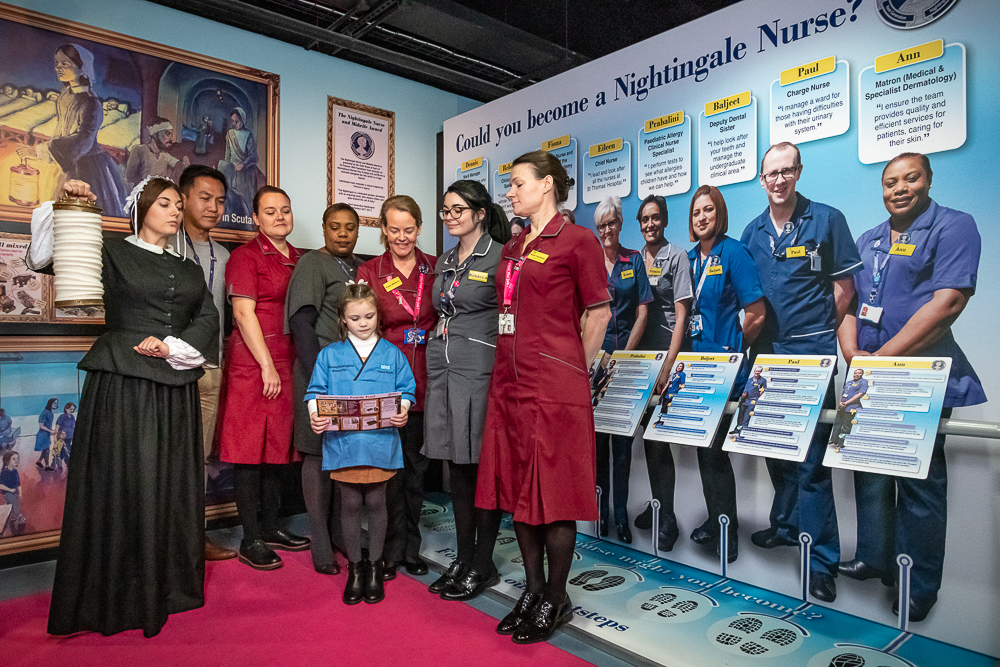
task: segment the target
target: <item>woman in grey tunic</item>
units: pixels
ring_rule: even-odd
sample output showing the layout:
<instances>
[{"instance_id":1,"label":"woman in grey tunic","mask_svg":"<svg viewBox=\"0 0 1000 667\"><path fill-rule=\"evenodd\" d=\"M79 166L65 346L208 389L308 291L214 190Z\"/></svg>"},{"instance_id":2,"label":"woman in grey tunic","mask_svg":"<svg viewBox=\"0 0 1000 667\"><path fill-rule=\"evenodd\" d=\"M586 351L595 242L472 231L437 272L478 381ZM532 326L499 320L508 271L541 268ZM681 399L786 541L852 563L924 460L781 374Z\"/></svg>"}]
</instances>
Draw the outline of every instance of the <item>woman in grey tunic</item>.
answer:
<instances>
[{"instance_id":1,"label":"woman in grey tunic","mask_svg":"<svg viewBox=\"0 0 1000 667\"><path fill-rule=\"evenodd\" d=\"M447 460L457 538L457 559L429 588L446 600L469 600L500 580L492 557L503 511L475 508L476 480L486 412L486 400L493 368L498 316L496 274L504 244L512 237L504 211L492 203L488 193L479 182L464 180L453 183L446 192L441 216L448 231L460 241L454 249L438 258L433 294L437 297L438 325L427 346L428 381L425 410L425 444L422 453L430 458Z\"/></svg>"},{"instance_id":2,"label":"woman in grey tunic","mask_svg":"<svg viewBox=\"0 0 1000 667\"><path fill-rule=\"evenodd\" d=\"M296 359L293 372L294 422L293 440L295 448L304 455L302 471L303 495L306 503L311 533L311 552L314 569L321 574L336 574L340 571L331 546L331 534L337 534L332 525L337 515L331 508L332 480L322 470L322 438L312 431L304 397L319 351L333 341L338 330L340 301L348 281L354 281L357 269L363 262L353 254L358 237L359 215L349 204L333 204L323 214L324 248L308 252L298 262L290 280L286 301L286 333L292 334L296 352Z\"/></svg>"},{"instance_id":3,"label":"woman in grey tunic","mask_svg":"<svg viewBox=\"0 0 1000 667\"><path fill-rule=\"evenodd\" d=\"M648 278L653 291L654 301L649 305L647 324L638 350L663 350L669 352L656 386L656 393L662 393L678 353L681 349L687 324L686 320L693 296L690 262L684 249L665 240L664 232L668 222L666 203L662 196L649 195L641 202L637 216L641 232L646 242L642 252ZM660 502L657 542L658 551L671 551L679 533L674 510L675 465L669 443L644 440L644 448L652 496ZM637 529L649 530L653 523L653 509L651 504L633 520Z\"/></svg>"}]
</instances>

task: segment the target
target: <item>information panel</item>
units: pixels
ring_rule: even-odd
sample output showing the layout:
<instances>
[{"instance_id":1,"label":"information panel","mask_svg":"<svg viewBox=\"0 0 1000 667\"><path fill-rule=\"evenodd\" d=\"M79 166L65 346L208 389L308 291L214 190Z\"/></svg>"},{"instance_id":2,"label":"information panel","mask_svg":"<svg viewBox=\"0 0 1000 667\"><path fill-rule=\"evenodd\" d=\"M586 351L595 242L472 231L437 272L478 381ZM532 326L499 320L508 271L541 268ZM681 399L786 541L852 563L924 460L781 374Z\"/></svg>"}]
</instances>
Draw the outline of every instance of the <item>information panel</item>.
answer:
<instances>
[{"instance_id":1,"label":"information panel","mask_svg":"<svg viewBox=\"0 0 1000 667\"><path fill-rule=\"evenodd\" d=\"M647 406L666 357L666 352L616 351L611 355L606 367L595 364L594 383L594 414L596 431L606 433L630 436L634 434Z\"/></svg>"},{"instance_id":2,"label":"information panel","mask_svg":"<svg viewBox=\"0 0 1000 667\"><path fill-rule=\"evenodd\" d=\"M951 358L878 357L860 356L854 359L839 398L837 416L824 462L825 466L920 479L927 477L952 361Z\"/></svg>"},{"instance_id":3,"label":"information panel","mask_svg":"<svg viewBox=\"0 0 1000 667\"><path fill-rule=\"evenodd\" d=\"M836 356L816 355L803 356L759 355L755 360L751 375L739 399L739 410L733 421L733 429L726 439L723 450L773 458L801 462L805 459L815 429L819 419L827 389L836 365Z\"/></svg>"},{"instance_id":4,"label":"information panel","mask_svg":"<svg viewBox=\"0 0 1000 667\"><path fill-rule=\"evenodd\" d=\"M711 354L679 353L676 359L676 363L660 402L655 408L644 435L644 439L703 447L711 445L723 415L744 355L740 353Z\"/></svg>"}]
</instances>

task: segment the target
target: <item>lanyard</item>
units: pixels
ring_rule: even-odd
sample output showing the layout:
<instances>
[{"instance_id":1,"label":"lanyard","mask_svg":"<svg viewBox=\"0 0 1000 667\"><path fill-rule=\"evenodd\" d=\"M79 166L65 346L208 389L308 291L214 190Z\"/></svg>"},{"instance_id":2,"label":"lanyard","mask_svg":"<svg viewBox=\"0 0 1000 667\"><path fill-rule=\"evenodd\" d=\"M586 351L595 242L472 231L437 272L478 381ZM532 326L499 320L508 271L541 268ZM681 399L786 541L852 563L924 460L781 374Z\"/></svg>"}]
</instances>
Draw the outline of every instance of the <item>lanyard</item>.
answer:
<instances>
[{"instance_id":1,"label":"lanyard","mask_svg":"<svg viewBox=\"0 0 1000 667\"><path fill-rule=\"evenodd\" d=\"M210 268L208 284L209 288L209 291L214 293L214 272L217 259L214 252L214 247L210 237L208 241L210 253ZM200 267L201 263L190 236L185 227L184 232L185 238L187 243L194 253L194 262Z\"/></svg>"},{"instance_id":2,"label":"lanyard","mask_svg":"<svg viewBox=\"0 0 1000 667\"><path fill-rule=\"evenodd\" d=\"M392 292L406 312L412 316L414 320L414 325L416 325L417 319L420 309L426 276L422 271L420 274L414 308L411 308L406 302L398 288L391 291Z\"/></svg>"},{"instance_id":3,"label":"lanyard","mask_svg":"<svg viewBox=\"0 0 1000 667\"><path fill-rule=\"evenodd\" d=\"M339 257L331 254L334 258L340 265L344 271L351 279L355 279L355 271Z\"/></svg>"},{"instance_id":4,"label":"lanyard","mask_svg":"<svg viewBox=\"0 0 1000 667\"><path fill-rule=\"evenodd\" d=\"M873 286L869 295L869 304L877 306L881 303L881 284L884 278L888 263L892 255L889 249L885 251L885 257L880 266L879 261L879 256L881 243L881 239L877 239L873 247L874 252L873 269ZM908 243L910 239L909 234L904 233L899 236L897 243Z\"/></svg>"},{"instance_id":5,"label":"lanyard","mask_svg":"<svg viewBox=\"0 0 1000 667\"><path fill-rule=\"evenodd\" d=\"M701 275L696 289L692 311L693 312L700 312L698 306L702 290L708 274L709 263L714 255L709 255L701 264L696 256L696 267L701 267Z\"/></svg>"},{"instance_id":6,"label":"lanyard","mask_svg":"<svg viewBox=\"0 0 1000 667\"><path fill-rule=\"evenodd\" d=\"M527 257L521 257L516 264L513 260L509 260L507 265L504 290L504 299L503 304L505 308L509 310L512 300L514 289L519 276L519 273Z\"/></svg>"}]
</instances>

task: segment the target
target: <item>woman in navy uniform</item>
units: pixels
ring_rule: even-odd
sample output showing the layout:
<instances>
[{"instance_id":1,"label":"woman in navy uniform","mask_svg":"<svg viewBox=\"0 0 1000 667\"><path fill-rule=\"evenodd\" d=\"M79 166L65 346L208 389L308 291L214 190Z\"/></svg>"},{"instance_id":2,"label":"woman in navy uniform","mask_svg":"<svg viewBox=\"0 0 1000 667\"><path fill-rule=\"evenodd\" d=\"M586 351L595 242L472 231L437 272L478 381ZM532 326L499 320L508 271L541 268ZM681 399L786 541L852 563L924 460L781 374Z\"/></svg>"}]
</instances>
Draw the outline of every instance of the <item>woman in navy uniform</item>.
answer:
<instances>
[{"instance_id":1,"label":"woman in navy uniform","mask_svg":"<svg viewBox=\"0 0 1000 667\"><path fill-rule=\"evenodd\" d=\"M611 354L617 350L632 350L637 348L646 326L647 306L653 299L642 256L639 252L623 248L619 241L623 220L620 197L607 197L597 205L594 215L596 228L603 248L608 287L611 297L612 318L608 325L602 347L604 352ZM597 484L601 488L599 533L602 537L608 535L609 493L610 480L609 455L612 459L614 501L614 517L618 539L625 543L633 542L627 512L632 445L633 437L598 432L596 436L597 458Z\"/></svg>"},{"instance_id":2,"label":"woman in navy uniform","mask_svg":"<svg viewBox=\"0 0 1000 667\"><path fill-rule=\"evenodd\" d=\"M950 328L975 293L982 242L974 219L967 213L943 207L929 197L933 171L928 158L920 153L902 153L887 164L882 175L883 199L890 218L862 235L856 244L864 262L864 270L856 275L857 301L837 332L847 360L859 355L949 357L953 358L941 417L950 417L953 408L977 405L987 401L981 382L954 337ZM858 545L854 560L839 564L841 574L857 579L880 577L886 582L892 581L896 555L906 553L914 559L910 574L909 621L922 621L936 602L941 583L947 523L947 471L944 451L945 435L937 435L927 477L922 480L855 471L855 489L858 512Z\"/></svg>"},{"instance_id":3,"label":"woman in navy uniform","mask_svg":"<svg viewBox=\"0 0 1000 667\"><path fill-rule=\"evenodd\" d=\"M475 508L475 494L486 413L486 401L494 363L498 313L496 275L504 244L511 239L510 227L501 208L492 203L488 191L477 181L461 180L452 184L445 194L441 217L449 233L458 239L458 245L438 259L433 290L439 322L427 345L427 390L425 406L425 443L422 453L429 458L447 460L458 553L446 572L429 586L430 591L447 600L470 600L500 580L492 557L503 511Z\"/></svg>"},{"instance_id":4,"label":"woman in navy uniform","mask_svg":"<svg viewBox=\"0 0 1000 667\"><path fill-rule=\"evenodd\" d=\"M672 397L676 391L664 393L664 387L677 355L682 349L693 290L691 283L690 263L684 250L666 240L664 232L669 220L665 199L658 195L649 195L641 203L636 216L645 244L642 255L653 298L647 309L647 321L639 346L640 350L662 350L667 352L661 375L657 382L656 392ZM679 535L674 509L675 467L670 445L664 442L644 439L644 450L652 497L660 502L657 546L660 551L671 551ZM651 530L653 523L653 508L651 503L635 518L636 529Z\"/></svg>"},{"instance_id":5,"label":"woman in navy uniform","mask_svg":"<svg viewBox=\"0 0 1000 667\"><path fill-rule=\"evenodd\" d=\"M699 243L687 253L692 266L695 289L689 333L691 351L709 353L742 352L756 337L764 324L765 310L763 295L755 266L745 248L738 242L728 236L728 210L722 194L715 186L703 185L692 196L689 214L689 238ZM707 519L691 533L691 540L700 545L714 546L721 552L719 517L724 514L729 517L728 546L728 562L736 560L738 553L738 525L735 478L729 454L722 449L731 415L724 415L711 446L697 448L699 467L708 514ZM747 374L748 362L744 359L744 364L734 386L738 388ZM739 316L741 309L745 315L741 326Z\"/></svg>"}]
</instances>

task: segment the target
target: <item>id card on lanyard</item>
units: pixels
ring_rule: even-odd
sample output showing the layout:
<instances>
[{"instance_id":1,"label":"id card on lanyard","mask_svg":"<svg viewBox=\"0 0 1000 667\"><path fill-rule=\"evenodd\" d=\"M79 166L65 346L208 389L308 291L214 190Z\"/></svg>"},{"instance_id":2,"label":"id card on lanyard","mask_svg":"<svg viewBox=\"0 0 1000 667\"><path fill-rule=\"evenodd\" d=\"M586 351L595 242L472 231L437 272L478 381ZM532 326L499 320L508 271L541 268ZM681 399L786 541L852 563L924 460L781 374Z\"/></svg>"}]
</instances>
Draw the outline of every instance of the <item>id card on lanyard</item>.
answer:
<instances>
[{"instance_id":1,"label":"id card on lanyard","mask_svg":"<svg viewBox=\"0 0 1000 667\"><path fill-rule=\"evenodd\" d=\"M721 257L717 255L709 255L705 260L697 287L695 293L693 307L693 313L689 320L688 331L688 335L693 338L699 337L703 331L703 320L699 310L700 295L704 286L706 280L709 275L723 275L723 270L721 263ZM699 263L696 257L696 266Z\"/></svg>"},{"instance_id":2,"label":"id card on lanyard","mask_svg":"<svg viewBox=\"0 0 1000 667\"><path fill-rule=\"evenodd\" d=\"M881 305L882 297L882 290L886 277L888 263L893 255L902 253L896 251L897 246L909 244L910 237L908 233L902 233L895 244L887 251L881 265L879 261L880 247L882 243L881 239L876 240L873 246L873 285L869 294L868 303L861 306L858 315L859 319L877 324L880 322L883 312Z\"/></svg>"},{"instance_id":3,"label":"id card on lanyard","mask_svg":"<svg viewBox=\"0 0 1000 667\"><path fill-rule=\"evenodd\" d=\"M411 308L405 300L398 288L392 289L392 293L397 299L399 303L413 319L414 324L412 328L404 330L404 344L426 344L426 331L416 327L418 317L420 310L425 282L427 274L421 271L418 282L417 293L415 299L415 305Z\"/></svg>"},{"instance_id":4,"label":"id card on lanyard","mask_svg":"<svg viewBox=\"0 0 1000 667\"><path fill-rule=\"evenodd\" d=\"M513 335L515 330L515 325L514 316L510 311L514 290L522 267L527 257L521 257L516 263L512 260L508 260L504 285L503 300L504 312L499 314L498 331L499 335Z\"/></svg>"}]
</instances>

